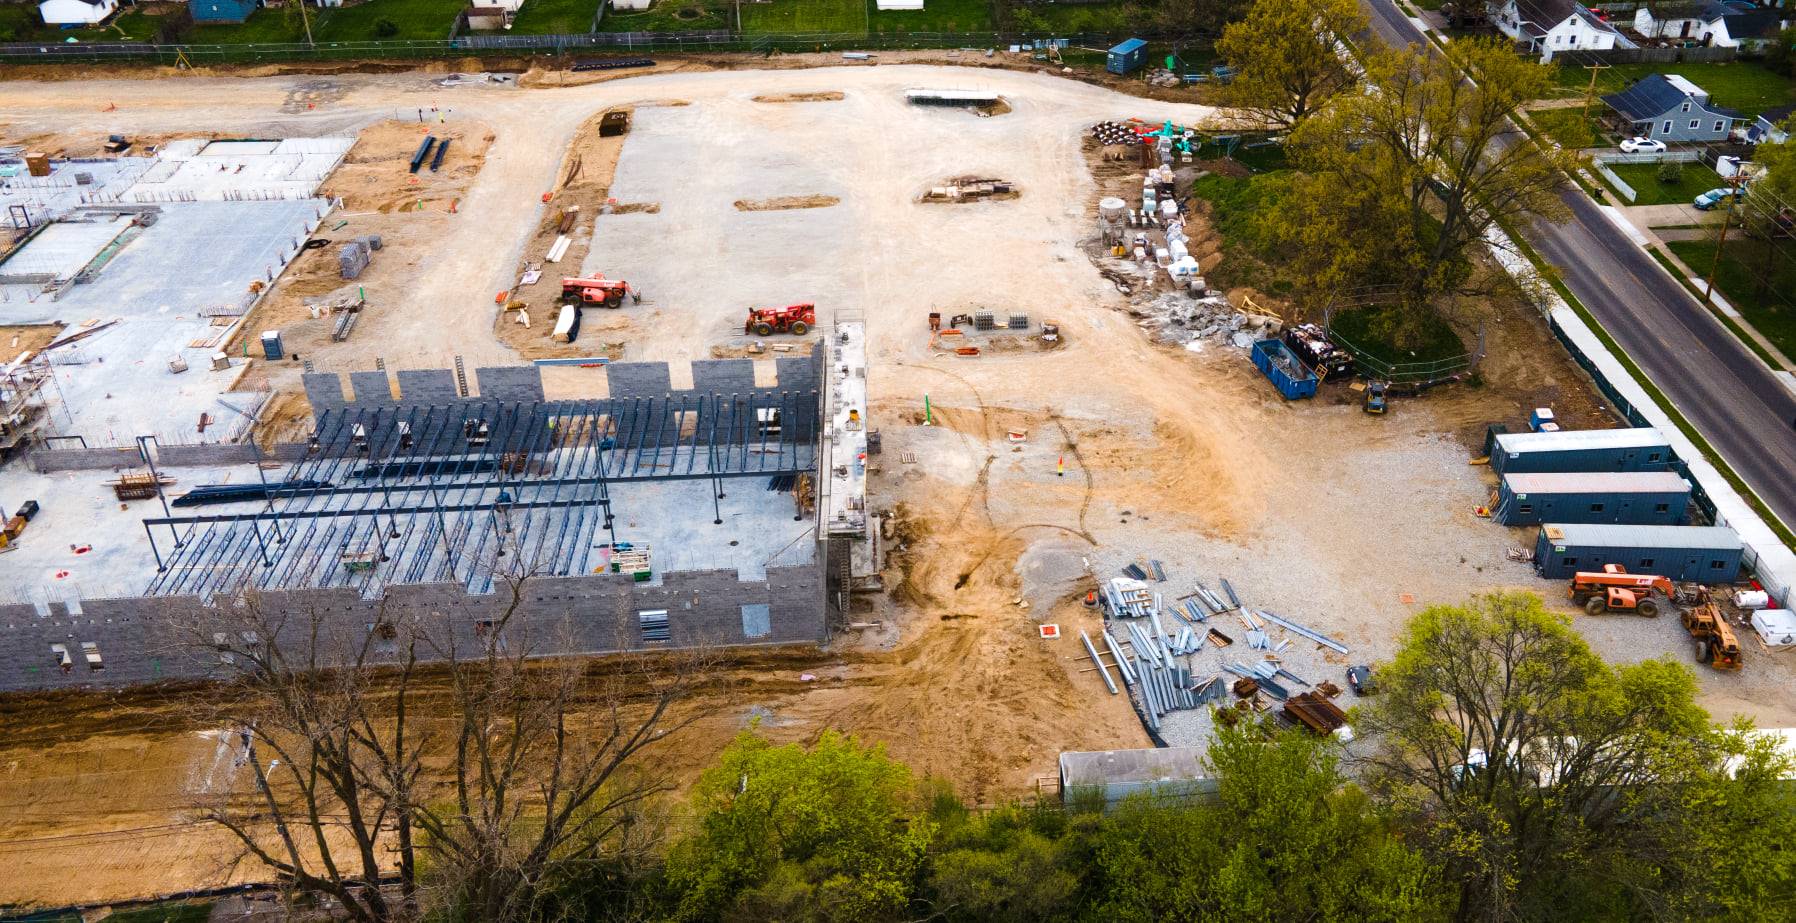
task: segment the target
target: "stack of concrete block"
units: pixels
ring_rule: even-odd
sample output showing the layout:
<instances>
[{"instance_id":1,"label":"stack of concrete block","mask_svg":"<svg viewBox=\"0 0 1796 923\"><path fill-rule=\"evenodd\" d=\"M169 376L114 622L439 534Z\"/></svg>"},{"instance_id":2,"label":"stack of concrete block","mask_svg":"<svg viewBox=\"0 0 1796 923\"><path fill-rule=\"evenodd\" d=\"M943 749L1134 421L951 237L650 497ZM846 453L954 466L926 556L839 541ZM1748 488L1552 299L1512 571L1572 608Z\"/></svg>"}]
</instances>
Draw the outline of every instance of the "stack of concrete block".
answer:
<instances>
[{"instance_id":1,"label":"stack of concrete block","mask_svg":"<svg viewBox=\"0 0 1796 923\"><path fill-rule=\"evenodd\" d=\"M339 252L340 274L342 278L352 280L358 278L370 261L372 252L380 250L383 245L381 237L377 235L368 235L356 238L342 247Z\"/></svg>"}]
</instances>

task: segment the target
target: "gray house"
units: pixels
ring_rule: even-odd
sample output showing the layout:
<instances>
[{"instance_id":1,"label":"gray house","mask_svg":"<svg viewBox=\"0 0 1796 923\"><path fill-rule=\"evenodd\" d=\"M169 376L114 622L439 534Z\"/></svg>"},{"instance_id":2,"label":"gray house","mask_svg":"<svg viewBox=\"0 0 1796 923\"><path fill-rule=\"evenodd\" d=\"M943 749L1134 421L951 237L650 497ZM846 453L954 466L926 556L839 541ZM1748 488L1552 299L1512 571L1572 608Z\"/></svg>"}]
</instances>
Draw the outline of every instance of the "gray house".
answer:
<instances>
[{"instance_id":1,"label":"gray house","mask_svg":"<svg viewBox=\"0 0 1796 923\"><path fill-rule=\"evenodd\" d=\"M1679 75L1655 74L1641 79L1621 92L1601 97L1613 111L1619 128L1627 134L1654 139L1667 143L1720 141L1728 138L1735 121L1743 118L1739 112L1712 104L1708 93Z\"/></svg>"}]
</instances>

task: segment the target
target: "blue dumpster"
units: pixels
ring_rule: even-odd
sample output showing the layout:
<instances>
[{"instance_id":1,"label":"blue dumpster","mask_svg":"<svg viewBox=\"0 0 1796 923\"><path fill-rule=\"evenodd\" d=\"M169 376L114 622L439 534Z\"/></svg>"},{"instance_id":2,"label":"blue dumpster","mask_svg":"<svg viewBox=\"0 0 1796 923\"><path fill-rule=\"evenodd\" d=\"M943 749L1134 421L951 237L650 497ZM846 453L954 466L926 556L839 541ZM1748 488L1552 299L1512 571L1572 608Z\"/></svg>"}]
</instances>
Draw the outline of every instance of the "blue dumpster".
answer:
<instances>
[{"instance_id":1,"label":"blue dumpster","mask_svg":"<svg viewBox=\"0 0 1796 923\"><path fill-rule=\"evenodd\" d=\"M1139 39L1129 39L1111 48L1107 55L1106 71L1124 76L1144 66L1146 41Z\"/></svg>"},{"instance_id":2,"label":"blue dumpster","mask_svg":"<svg viewBox=\"0 0 1796 923\"><path fill-rule=\"evenodd\" d=\"M1281 394L1288 400L1315 396L1319 380L1284 343L1277 339L1266 339L1255 342L1252 348L1252 361L1274 384Z\"/></svg>"}]
</instances>

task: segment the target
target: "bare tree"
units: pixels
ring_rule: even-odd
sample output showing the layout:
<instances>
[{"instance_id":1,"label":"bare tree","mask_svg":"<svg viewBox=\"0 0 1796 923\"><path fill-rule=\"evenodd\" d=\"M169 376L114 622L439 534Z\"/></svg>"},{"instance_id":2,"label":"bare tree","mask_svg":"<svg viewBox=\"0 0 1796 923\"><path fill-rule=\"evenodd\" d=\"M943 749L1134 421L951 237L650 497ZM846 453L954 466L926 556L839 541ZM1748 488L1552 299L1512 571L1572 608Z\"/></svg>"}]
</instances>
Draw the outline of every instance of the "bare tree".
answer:
<instances>
[{"instance_id":1,"label":"bare tree","mask_svg":"<svg viewBox=\"0 0 1796 923\"><path fill-rule=\"evenodd\" d=\"M183 626L187 648L226 666L228 679L203 689L195 700L241 749L235 762L248 766L251 780L203 801L201 816L233 834L246 857L265 866L293 893L340 906L349 919L374 923L441 909L491 922L531 915L545 886L603 865L629 868L654 852L661 833L656 801L671 788L663 775L641 769L645 752L706 714L686 699L708 674L708 645L592 663L565 653L576 649L570 620L522 616L530 575L502 576L502 609L476 616L462 610L392 618L383 602L372 621L310 611L295 615L253 596Z\"/></svg>"},{"instance_id":2,"label":"bare tree","mask_svg":"<svg viewBox=\"0 0 1796 923\"><path fill-rule=\"evenodd\" d=\"M454 647L452 634L440 633L455 726L445 797L429 799L415 807L416 823L426 833L437 900L473 920L500 921L524 918L547 883L595 865L640 859L657 845L661 828L651 812L658 797L672 789L664 774L643 770L642 757L653 745L705 716L705 709L687 701L708 666L703 648L612 661L595 670L580 658L534 658L532 625L518 618L525 579L507 578L511 598L501 617L484 624L479 651L471 657ZM550 623L546 632L566 627Z\"/></svg>"},{"instance_id":3,"label":"bare tree","mask_svg":"<svg viewBox=\"0 0 1796 923\"><path fill-rule=\"evenodd\" d=\"M231 671L223 685L204 689L197 701L234 740L235 765L249 768L254 790L218 793L202 803L201 816L230 832L247 856L269 868L294 893L335 902L350 919L382 922L402 915L416 887L410 796L419 771L419 739L406 713L418 662L416 634L379 617L373 631L341 624L312 609L296 617L266 606L252 594L219 620L189 626L201 656L215 657ZM396 904L387 889L396 879L399 899Z\"/></svg>"}]
</instances>

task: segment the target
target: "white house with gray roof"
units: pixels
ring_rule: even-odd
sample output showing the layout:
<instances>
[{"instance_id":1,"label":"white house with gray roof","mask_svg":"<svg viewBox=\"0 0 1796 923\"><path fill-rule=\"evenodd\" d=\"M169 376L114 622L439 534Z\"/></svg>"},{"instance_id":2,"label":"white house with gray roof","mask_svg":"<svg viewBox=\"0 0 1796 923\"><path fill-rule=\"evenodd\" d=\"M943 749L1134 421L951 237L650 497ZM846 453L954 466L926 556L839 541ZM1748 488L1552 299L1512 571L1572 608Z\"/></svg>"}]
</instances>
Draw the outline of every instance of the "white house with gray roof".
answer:
<instances>
[{"instance_id":1,"label":"white house with gray roof","mask_svg":"<svg viewBox=\"0 0 1796 923\"><path fill-rule=\"evenodd\" d=\"M1548 60L1557 53L1637 47L1609 23L1601 19L1584 5L1573 0L1502 0L1489 3L1490 21L1500 32Z\"/></svg>"}]
</instances>

